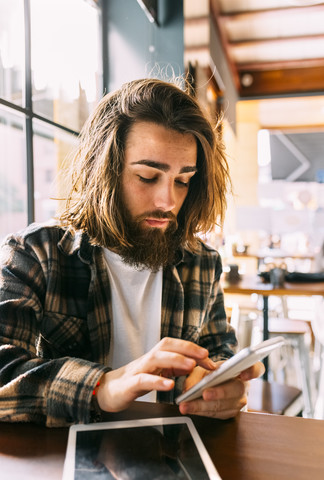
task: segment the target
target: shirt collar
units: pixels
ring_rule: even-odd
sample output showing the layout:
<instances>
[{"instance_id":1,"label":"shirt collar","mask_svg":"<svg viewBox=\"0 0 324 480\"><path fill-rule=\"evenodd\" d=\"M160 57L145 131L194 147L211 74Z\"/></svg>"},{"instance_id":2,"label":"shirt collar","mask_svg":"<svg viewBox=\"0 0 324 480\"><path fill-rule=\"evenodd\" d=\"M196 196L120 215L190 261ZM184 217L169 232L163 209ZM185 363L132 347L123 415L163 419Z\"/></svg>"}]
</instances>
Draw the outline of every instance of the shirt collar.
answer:
<instances>
[{"instance_id":1,"label":"shirt collar","mask_svg":"<svg viewBox=\"0 0 324 480\"><path fill-rule=\"evenodd\" d=\"M70 230L66 230L66 231L58 244L58 248L62 251L62 253L69 256L71 255L78 254L80 259L85 263L90 264L92 259L95 247L90 244L88 235L81 231L77 231L73 234Z\"/></svg>"},{"instance_id":2,"label":"shirt collar","mask_svg":"<svg viewBox=\"0 0 324 480\"><path fill-rule=\"evenodd\" d=\"M194 255L194 253L184 247L180 247L176 252L175 257L175 259L173 263L173 266L177 266L181 263L183 262L185 263L189 261Z\"/></svg>"}]
</instances>

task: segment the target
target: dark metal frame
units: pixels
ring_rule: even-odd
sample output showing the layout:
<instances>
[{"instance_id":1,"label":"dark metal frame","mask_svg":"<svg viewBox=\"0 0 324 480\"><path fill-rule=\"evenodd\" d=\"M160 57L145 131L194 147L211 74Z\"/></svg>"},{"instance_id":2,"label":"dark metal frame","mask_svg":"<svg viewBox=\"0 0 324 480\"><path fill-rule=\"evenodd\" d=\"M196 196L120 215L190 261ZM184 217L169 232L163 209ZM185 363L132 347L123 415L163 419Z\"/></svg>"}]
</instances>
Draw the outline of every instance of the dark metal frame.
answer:
<instances>
[{"instance_id":1,"label":"dark metal frame","mask_svg":"<svg viewBox=\"0 0 324 480\"><path fill-rule=\"evenodd\" d=\"M24 0L24 14L25 36L25 76L24 93L25 105L22 107L0 97L0 104L11 110L23 114L25 118L26 151L27 173L27 218L28 224L35 221L34 186L34 166L33 143L33 119L41 120L44 123L55 127L62 131L78 136L79 132L57 123L34 112L32 102L32 85L31 62L31 32L30 9L30 0ZM100 12L100 27L101 45L102 67L103 80L102 84L103 92L106 91L108 84L108 74L107 57L108 53L107 10L107 0L101 0L96 3Z\"/></svg>"}]
</instances>

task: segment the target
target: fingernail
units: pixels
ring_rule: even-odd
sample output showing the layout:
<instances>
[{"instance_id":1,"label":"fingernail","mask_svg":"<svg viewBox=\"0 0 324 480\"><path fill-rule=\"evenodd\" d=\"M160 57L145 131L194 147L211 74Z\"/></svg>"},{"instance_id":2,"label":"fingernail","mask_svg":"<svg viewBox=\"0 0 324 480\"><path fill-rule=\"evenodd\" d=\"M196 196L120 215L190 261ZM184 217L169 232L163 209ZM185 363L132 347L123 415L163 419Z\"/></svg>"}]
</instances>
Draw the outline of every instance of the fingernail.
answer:
<instances>
[{"instance_id":1,"label":"fingernail","mask_svg":"<svg viewBox=\"0 0 324 480\"><path fill-rule=\"evenodd\" d=\"M184 366L191 368L193 368L196 364L195 360L189 358L185 358L187 359L184 359Z\"/></svg>"},{"instance_id":2,"label":"fingernail","mask_svg":"<svg viewBox=\"0 0 324 480\"><path fill-rule=\"evenodd\" d=\"M163 380L163 385L167 387L169 387L173 386L174 382L172 379L167 379Z\"/></svg>"},{"instance_id":3,"label":"fingernail","mask_svg":"<svg viewBox=\"0 0 324 480\"><path fill-rule=\"evenodd\" d=\"M189 409L187 404L181 404L180 408L180 412L183 414L185 414L189 413Z\"/></svg>"},{"instance_id":4,"label":"fingernail","mask_svg":"<svg viewBox=\"0 0 324 480\"><path fill-rule=\"evenodd\" d=\"M207 355L205 354L209 355L209 351L205 348L201 347L200 350L200 355L203 357Z\"/></svg>"},{"instance_id":5,"label":"fingernail","mask_svg":"<svg viewBox=\"0 0 324 480\"><path fill-rule=\"evenodd\" d=\"M208 359L208 364L212 367L210 368L215 368L216 366L216 364L212 359L208 358L207 361Z\"/></svg>"}]
</instances>

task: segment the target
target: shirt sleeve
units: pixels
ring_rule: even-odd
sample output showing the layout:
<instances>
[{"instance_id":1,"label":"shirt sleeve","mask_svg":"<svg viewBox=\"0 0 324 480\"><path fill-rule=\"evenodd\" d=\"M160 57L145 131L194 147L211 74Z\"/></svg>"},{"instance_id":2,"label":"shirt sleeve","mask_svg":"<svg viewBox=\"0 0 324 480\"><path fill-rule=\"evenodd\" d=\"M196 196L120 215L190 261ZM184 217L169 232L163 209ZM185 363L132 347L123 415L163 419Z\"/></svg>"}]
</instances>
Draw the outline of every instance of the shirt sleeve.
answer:
<instances>
[{"instance_id":1,"label":"shirt sleeve","mask_svg":"<svg viewBox=\"0 0 324 480\"><path fill-rule=\"evenodd\" d=\"M37 354L37 345L40 333L39 327L43 314L43 308L46 291L46 277L44 273L45 261L39 252L11 236L1 248L0 259L0 421L29 421L46 424L48 426L61 426L79 422L86 423L90 421L90 407L92 392L98 380L109 369L102 365L78 358L67 357L59 358L40 358Z\"/></svg>"},{"instance_id":2,"label":"shirt sleeve","mask_svg":"<svg viewBox=\"0 0 324 480\"><path fill-rule=\"evenodd\" d=\"M199 344L209 350L211 358L215 361L224 360L231 357L236 352L237 346L237 341L234 329L229 323L227 319L224 302L224 296L222 287L220 282L220 278L222 271L221 259L219 255L217 257L215 269L205 317L204 325L201 331Z\"/></svg>"}]
</instances>

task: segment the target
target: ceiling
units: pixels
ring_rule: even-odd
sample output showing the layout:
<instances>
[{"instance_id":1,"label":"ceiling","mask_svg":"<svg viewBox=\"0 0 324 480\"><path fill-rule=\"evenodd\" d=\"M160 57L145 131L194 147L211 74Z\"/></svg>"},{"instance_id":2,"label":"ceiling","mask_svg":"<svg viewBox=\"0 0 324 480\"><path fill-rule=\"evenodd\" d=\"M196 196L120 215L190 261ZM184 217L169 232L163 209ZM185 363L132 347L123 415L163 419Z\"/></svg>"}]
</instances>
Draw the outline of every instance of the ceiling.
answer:
<instances>
[{"instance_id":1,"label":"ceiling","mask_svg":"<svg viewBox=\"0 0 324 480\"><path fill-rule=\"evenodd\" d=\"M270 143L270 150L274 152L275 161L271 163L273 179L283 179L291 181L310 181L324 183L324 1L292 0L184 0L184 24L185 64L200 65L206 73L199 79L202 85L207 84L217 71L218 64L212 69L210 52L212 48L210 29L211 21L216 26L239 97L243 100L258 100L259 128L268 129L271 134ZM226 87L215 78L221 96ZM222 55L218 61L222 63ZM195 76L199 69L195 68ZM197 89L198 93L205 90Z\"/></svg>"},{"instance_id":2,"label":"ceiling","mask_svg":"<svg viewBox=\"0 0 324 480\"><path fill-rule=\"evenodd\" d=\"M240 96L244 98L297 94L324 93L324 1L298 0L210 0L210 13L218 29L235 84Z\"/></svg>"}]
</instances>

